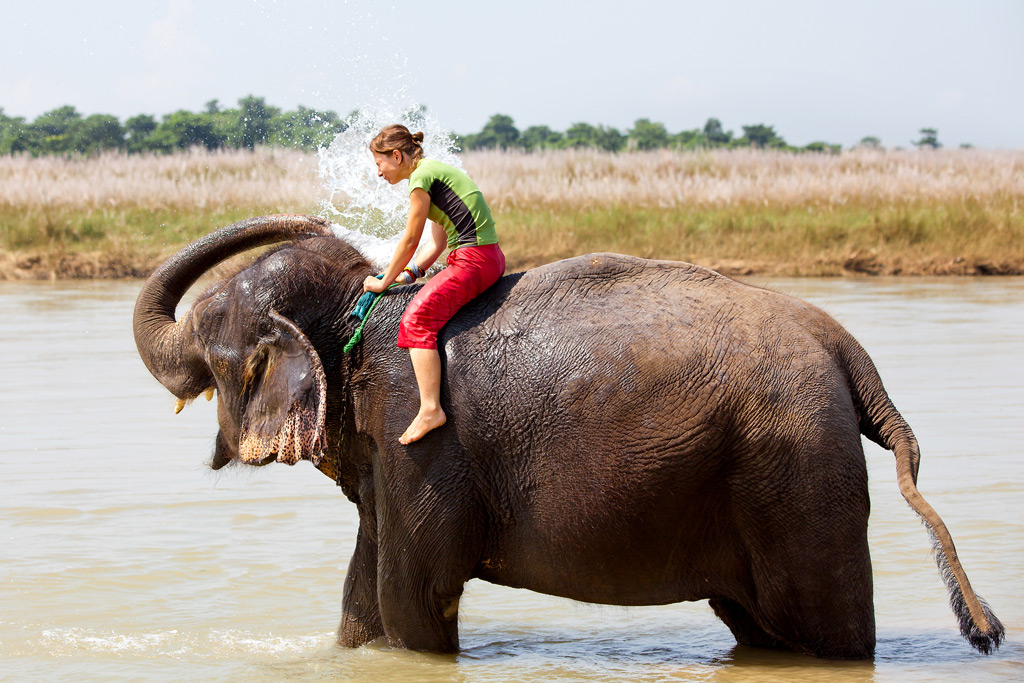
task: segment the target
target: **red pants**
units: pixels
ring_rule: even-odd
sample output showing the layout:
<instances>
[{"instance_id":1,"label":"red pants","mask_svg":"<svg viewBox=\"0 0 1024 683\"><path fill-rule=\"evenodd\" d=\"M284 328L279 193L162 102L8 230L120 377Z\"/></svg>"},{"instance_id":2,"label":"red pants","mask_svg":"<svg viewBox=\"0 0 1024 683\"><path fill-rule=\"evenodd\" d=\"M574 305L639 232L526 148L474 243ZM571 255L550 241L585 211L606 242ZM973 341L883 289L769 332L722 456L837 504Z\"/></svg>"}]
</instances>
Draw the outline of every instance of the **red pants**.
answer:
<instances>
[{"instance_id":1,"label":"red pants","mask_svg":"<svg viewBox=\"0 0 1024 683\"><path fill-rule=\"evenodd\" d=\"M407 306L400 323L397 345L403 348L437 349L437 334L459 309L497 281L505 271L505 258L498 244L481 246L467 246L453 250L447 258L447 267L428 281Z\"/></svg>"}]
</instances>

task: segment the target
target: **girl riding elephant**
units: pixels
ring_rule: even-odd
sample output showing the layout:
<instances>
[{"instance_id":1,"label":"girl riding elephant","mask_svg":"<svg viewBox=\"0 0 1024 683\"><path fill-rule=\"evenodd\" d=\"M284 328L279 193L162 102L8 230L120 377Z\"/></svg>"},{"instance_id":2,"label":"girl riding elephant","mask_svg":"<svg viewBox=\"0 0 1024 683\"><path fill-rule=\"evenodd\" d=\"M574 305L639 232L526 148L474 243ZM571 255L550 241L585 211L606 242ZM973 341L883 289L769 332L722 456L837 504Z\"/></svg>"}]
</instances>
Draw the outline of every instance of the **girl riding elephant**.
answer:
<instances>
[{"instance_id":1,"label":"girl riding elephant","mask_svg":"<svg viewBox=\"0 0 1024 683\"><path fill-rule=\"evenodd\" d=\"M419 412L399 439L402 444L412 443L446 422L446 416L440 404L441 362L437 347L437 333L462 307L496 282L505 271L505 258L499 246L493 218L481 192L465 172L436 160L423 158L423 132L412 133L403 124L384 127L370 144L379 176L393 185L403 180L409 180L410 208L406 226L388 267L381 276L366 277L364 291L381 293L397 280L410 284L425 273L447 247L451 249L446 268L427 283L410 303L401 319L397 345L409 349L420 396ZM413 259L428 217L431 221L431 242Z\"/></svg>"}]
</instances>

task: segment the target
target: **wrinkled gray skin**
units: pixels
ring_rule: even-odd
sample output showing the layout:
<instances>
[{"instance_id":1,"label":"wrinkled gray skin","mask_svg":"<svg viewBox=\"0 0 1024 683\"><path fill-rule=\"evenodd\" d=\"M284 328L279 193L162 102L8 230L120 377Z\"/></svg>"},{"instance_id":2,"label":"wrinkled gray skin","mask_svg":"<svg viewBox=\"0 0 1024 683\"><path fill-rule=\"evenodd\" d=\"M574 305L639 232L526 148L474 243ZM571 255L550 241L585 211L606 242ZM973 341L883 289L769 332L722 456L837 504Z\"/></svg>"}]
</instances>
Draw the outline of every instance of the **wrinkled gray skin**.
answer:
<instances>
[{"instance_id":1,"label":"wrinkled gray skin","mask_svg":"<svg viewBox=\"0 0 1024 683\"><path fill-rule=\"evenodd\" d=\"M801 300L741 284L698 266L599 253L566 260L504 278L461 311L442 331L440 348L445 369L442 400L449 422L409 447L397 440L417 411L416 386L407 352L395 346L399 317L418 286L392 288L371 314L360 346L349 356L340 351L353 326L348 316L372 267L317 218L280 216L254 219L211 234L168 260L147 282L136 303L135 332L140 353L153 374L181 400L216 388L220 428L212 466L308 459L337 481L359 512L359 535L346 579L339 642L352 648L384 635L393 646L443 653L458 649L457 613L464 582L473 578L599 604L643 605L707 599L741 644L785 648L827 658L871 657L875 642L867 527L869 503L861 434L895 452L900 489L929 526L965 638L987 653L1002 640L1002 626L968 584L945 526L916 490L918 448L911 430L893 406L863 348L828 315ZM178 322L173 309L189 285L216 262L256 245L295 239L205 292Z\"/></svg>"}]
</instances>

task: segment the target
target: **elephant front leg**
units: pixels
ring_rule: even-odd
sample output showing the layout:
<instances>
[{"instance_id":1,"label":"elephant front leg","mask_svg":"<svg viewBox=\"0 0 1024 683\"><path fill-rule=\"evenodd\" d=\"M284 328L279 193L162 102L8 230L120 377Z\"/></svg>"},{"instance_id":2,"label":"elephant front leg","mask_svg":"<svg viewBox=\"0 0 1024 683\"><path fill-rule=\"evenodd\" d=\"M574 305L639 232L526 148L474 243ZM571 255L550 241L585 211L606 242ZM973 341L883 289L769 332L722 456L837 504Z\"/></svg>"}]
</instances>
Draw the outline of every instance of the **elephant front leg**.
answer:
<instances>
[{"instance_id":1,"label":"elephant front leg","mask_svg":"<svg viewBox=\"0 0 1024 683\"><path fill-rule=\"evenodd\" d=\"M395 647L434 653L453 653L459 650L458 611L463 582L459 580L457 588L440 584L423 573L406 574L400 573L379 577L381 614L389 644Z\"/></svg>"},{"instance_id":2,"label":"elephant front leg","mask_svg":"<svg viewBox=\"0 0 1024 683\"><path fill-rule=\"evenodd\" d=\"M357 535L356 547L351 559L345 582L341 621L337 637L338 644L344 647L357 648L384 635L377 593L377 564L378 550L376 541L371 534L365 533L361 527Z\"/></svg>"},{"instance_id":3,"label":"elephant front leg","mask_svg":"<svg viewBox=\"0 0 1024 683\"><path fill-rule=\"evenodd\" d=\"M475 560L480 553L479 523L469 517L464 510L444 509L435 498L434 504L422 507L410 506L398 513L390 512L379 536L378 591L381 616L388 642L391 646L433 653L454 653L459 649L458 609L465 582L470 579ZM450 494L448 500L459 501L458 495Z\"/></svg>"}]
</instances>

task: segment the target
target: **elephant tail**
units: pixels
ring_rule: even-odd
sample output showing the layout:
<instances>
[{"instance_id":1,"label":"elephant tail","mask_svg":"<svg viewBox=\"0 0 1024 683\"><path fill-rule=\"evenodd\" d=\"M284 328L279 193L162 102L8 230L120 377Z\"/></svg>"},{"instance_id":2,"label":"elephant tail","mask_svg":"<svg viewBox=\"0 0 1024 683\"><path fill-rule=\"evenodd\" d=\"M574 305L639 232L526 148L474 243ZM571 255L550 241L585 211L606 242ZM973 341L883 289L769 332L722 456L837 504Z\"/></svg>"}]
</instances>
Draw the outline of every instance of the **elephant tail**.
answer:
<instances>
[{"instance_id":1,"label":"elephant tail","mask_svg":"<svg viewBox=\"0 0 1024 683\"><path fill-rule=\"evenodd\" d=\"M895 454L898 486L904 498L924 523L932 540L935 559L950 596L950 605L959 622L961 634L979 652L989 654L998 648L1004 637L1004 627L986 602L975 593L960 562L951 536L941 518L918 490L917 483L920 455L918 443L910 427L891 401L873 363L859 343L847 334L843 334L839 350L845 367L858 414L861 432L871 440Z\"/></svg>"}]
</instances>

